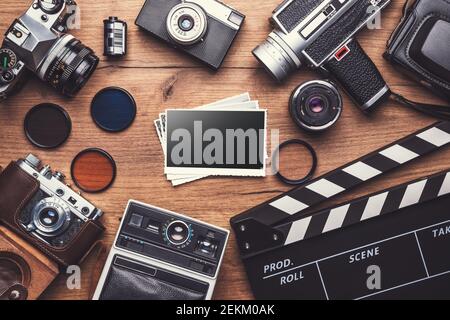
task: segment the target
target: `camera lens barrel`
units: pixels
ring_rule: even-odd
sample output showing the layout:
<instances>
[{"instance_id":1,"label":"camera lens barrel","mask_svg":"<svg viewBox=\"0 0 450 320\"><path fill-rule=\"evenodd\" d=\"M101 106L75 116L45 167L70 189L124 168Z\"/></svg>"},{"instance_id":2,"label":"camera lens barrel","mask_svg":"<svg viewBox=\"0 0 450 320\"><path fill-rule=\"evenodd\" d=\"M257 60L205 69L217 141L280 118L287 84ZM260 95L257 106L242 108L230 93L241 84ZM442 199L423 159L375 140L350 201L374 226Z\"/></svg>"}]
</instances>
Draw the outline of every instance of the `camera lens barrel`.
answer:
<instances>
[{"instance_id":1,"label":"camera lens barrel","mask_svg":"<svg viewBox=\"0 0 450 320\"><path fill-rule=\"evenodd\" d=\"M189 227L185 222L177 220L172 222L168 225L166 233L168 241L174 245L178 246L182 245L188 241L191 235L191 231Z\"/></svg>"},{"instance_id":2,"label":"camera lens barrel","mask_svg":"<svg viewBox=\"0 0 450 320\"><path fill-rule=\"evenodd\" d=\"M55 236L60 234L66 230L71 221L71 214L69 208L63 203L57 199L53 198L46 198L37 203L33 210L32 215L33 223L36 228L36 232L44 236Z\"/></svg>"},{"instance_id":3,"label":"camera lens barrel","mask_svg":"<svg viewBox=\"0 0 450 320\"><path fill-rule=\"evenodd\" d=\"M312 132L318 132L323 131L329 128L337 122L341 115L343 108L342 98L338 90L334 84L328 81L320 80L316 80L307 82L301 85L294 90L291 96L289 104L289 108L291 116L297 125L303 129Z\"/></svg>"},{"instance_id":4,"label":"camera lens barrel","mask_svg":"<svg viewBox=\"0 0 450 320\"><path fill-rule=\"evenodd\" d=\"M99 62L99 58L94 54L93 50L87 47L71 35L64 35L52 49L43 64L38 73L39 77L48 83L63 94L69 96L74 96L87 82L95 70Z\"/></svg>"}]
</instances>

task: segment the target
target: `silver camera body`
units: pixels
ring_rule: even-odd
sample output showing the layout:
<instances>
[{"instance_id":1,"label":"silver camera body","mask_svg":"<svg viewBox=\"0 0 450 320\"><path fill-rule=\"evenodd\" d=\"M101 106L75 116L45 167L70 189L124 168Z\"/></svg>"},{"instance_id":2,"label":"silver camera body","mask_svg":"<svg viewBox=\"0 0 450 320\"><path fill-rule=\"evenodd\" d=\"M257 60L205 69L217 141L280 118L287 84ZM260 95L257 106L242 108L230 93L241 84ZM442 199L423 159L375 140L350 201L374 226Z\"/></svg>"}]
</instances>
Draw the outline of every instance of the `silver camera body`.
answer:
<instances>
[{"instance_id":1,"label":"silver camera body","mask_svg":"<svg viewBox=\"0 0 450 320\"><path fill-rule=\"evenodd\" d=\"M85 83L95 69L98 63L98 59L90 48L86 47L78 40L67 32L78 8L76 2L72 0L34 0L31 6L24 14L14 21L7 31L0 52L0 97L6 98L10 94L16 91L24 80L24 76L27 69L52 86L66 95L73 96Z\"/></svg>"},{"instance_id":2,"label":"silver camera body","mask_svg":"<svg viewBox=\"0 0 450 320\"><path fill-rule=\"evenodd\" d=\"M89 220L97 220L102 216L103 212L64 183L65 176L60 172L56 171L54 173L49 165L41 167L41 161L30 153L26 158L17 162L20 168L39 182L40 189L24 208L19 216L19 220L25 230L42 241L54 247L63 247L69 243L82 227L85 222Z\"/></svg>"}]
</instances>

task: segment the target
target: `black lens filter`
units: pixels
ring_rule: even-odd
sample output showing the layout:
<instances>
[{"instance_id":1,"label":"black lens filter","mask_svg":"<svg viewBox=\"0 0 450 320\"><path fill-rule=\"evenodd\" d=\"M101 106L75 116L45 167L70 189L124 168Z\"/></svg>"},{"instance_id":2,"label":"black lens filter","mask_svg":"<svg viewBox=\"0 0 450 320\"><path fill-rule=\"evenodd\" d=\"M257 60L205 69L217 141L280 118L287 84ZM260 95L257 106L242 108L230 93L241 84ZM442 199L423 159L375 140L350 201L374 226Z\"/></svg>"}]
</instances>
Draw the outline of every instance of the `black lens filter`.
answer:
<instances>
[{"instance_id":1,"label":"black lens filter","mask_svg":"<svg viewBox=\"0 0 450 320\"><path fill-rule=\"evenodd\" d=\"M39 148L50 149L56 148L62 145L69 137L71 132L72 126L71 120L69 114L61 107L55 104L49 103L43 103L32 108L27 114L24 121L24 129L27 139L34 145Z\"/></svg>"}]
</instances>

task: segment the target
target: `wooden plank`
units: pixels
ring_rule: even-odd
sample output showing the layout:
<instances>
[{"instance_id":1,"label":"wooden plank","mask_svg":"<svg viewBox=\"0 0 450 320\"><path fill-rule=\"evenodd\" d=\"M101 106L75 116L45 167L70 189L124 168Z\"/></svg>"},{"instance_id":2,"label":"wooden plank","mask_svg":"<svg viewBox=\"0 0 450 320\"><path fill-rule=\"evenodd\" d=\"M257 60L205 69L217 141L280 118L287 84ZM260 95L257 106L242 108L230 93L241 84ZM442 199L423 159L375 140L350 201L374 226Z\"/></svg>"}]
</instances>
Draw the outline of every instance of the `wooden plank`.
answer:
<instances>
[{"instance_id":1,"label":"wooden plank","mask_svg":"<svg viewBox=\"0 0 450 320\"><path fill-rule=\"evenodd\" d=\"M129 54L122 60L107 60L102 55L99 68L84 90L74 99L63 98L37 79L31 79L21 93L0 106L0 164L5 165L11 160L33 152L54 168L65 172L70 183L70 162L79 151L87 147L100 147L112 154L118 164L118 177L112 188L105 193L85 196L106 212L103 221L107 228L105 243L111 245L127 201L131 198L164 207L229 229L229 218L288 189L273 176L264 179L238 178L211 178L173 189L163 175L163 155L152 123L159 113L170 107L193 107L247 91L269 111L269 129L280 129L281 139L302 138L312 143L317 150L319 157L318 173L324 173L435 121L435 120L389 102L371 116L364 116L345 96L345 109L342 118L332 130L321 135L309 135L299 130L290 119L287 109L287 102L293 89L303 81L319 78L318 74L305 70L299 71L284 85L275 84L252 56L251 50L266 38L271 29L267 19L280 0L253 1L231 0L225 1L247 15L244 28L220 72L213 73L198 63L149 36L134 25L134 20L143 4L143 0L111 1L96 1L78 0L82 13L82 29L73 33L101 56L103 48L103 19L115 14L129 23ZM73 122L73 132L68 142L61 148L49 152L33 148L25 138L22 126L23 118L30 107L45 101L61 104L69 112ZM90 118L89 107L92 96L105 86L122 86L135 96L138 106L138 114L134 125L123 133L109 134L98 129ZM402 0L395 0L382 16L382 30L364 31L359 38L363 46L374 60L393 89L414 99L436 102L440 102L415 83L393 70L381 56L388 38L401 16ZM252 298L238 255L235 242L232 235L215 295L216 299L237 299ZM360 189L358 195L394 185L416 177L447 169L450 152L446 151L429 157L427 161L412 165ZM60 276L44 294L44 299L87 299L94 262L92 257L82 265L82 290L69 291L65 286L66 276ZM20 15L29 5L28 1L3 0L0 16L0 31L4 32L14 18ZM303 161L304 154L289 152L283 155L283 165L300 173L308 171L308 161Z\"/></svg>"}]
</instances>

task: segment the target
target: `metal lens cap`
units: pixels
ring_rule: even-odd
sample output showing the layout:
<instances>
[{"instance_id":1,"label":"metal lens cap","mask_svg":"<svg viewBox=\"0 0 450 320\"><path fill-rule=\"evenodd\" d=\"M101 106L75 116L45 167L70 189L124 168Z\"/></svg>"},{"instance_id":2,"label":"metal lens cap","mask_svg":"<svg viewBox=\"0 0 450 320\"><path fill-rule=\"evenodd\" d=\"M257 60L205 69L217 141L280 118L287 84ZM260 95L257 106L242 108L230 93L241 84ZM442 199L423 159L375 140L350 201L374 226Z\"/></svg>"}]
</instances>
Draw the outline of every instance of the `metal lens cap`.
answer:
<instances>
[{"instance_id":1,"label":"metal lens cap","mask_svg":"<svg viewBox=\"0 0 450 320\"><path fill-rule=\"evenodd\" d=\"M116 163L110 154L103 150L96 148L92 148L81 151L74 159L71 165L71 173L72 179L78 188L85 192L94 193L98 193L107 190L114 182L116 175Z\"/></svg>"},{"instance_id":2,"label":"metal lens cap","mask_svg":"<svg viewBox=\"0 0 450 320\"><path fill-rule=\"evenodd\" d=\"M108 87L98 92L93 99L91 105L91 115L95 123L102 129L109 132L121 132L128 128L133 122L135 118L137 110L136 104L134 99L130 93L124 89L116 87Z\"/></svg>"},{"instance_id":3,"label":"metal lens cap","mask_svg":"<svg viewBox=\"0 0 450 320\"><path fill-rule=\"evenodd\" d=\"M62 145L68 138L70 136L72 125L70 117L66 111L61 107L57 105L49 103L43 103L32 108L27 114L24 121L24 129L27 139L34 145L39 148L50 149L56 148Z\"/></svg>"}]
</instances>

